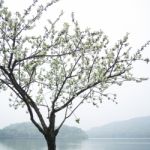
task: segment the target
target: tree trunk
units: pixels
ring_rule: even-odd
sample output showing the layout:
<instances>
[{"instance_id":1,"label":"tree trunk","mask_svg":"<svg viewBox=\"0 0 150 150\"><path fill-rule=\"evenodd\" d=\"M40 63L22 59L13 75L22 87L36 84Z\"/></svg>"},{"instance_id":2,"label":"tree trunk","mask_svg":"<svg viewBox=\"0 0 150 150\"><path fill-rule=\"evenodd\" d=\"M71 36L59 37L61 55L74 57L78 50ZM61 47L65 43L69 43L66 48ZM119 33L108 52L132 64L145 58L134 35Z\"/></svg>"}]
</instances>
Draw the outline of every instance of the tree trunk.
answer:
<instances>
[{"instance_id":1,"label":"tree trunk","mask_svg":"<svg viewBox=\"0 0 150 150\"><path fill-rule=\"evenodd\" d=\"M51 113L50 118L50 125L48 129L47 130L47 134L46 132L45 137L47 144L48 150L56 150L56 139L57 133L55 129L55 114L53 113Z\"/></svg>"},{"instance_id":2,"label":"tree trunk","mask_svg":"<svg viewBox=\"0 0 150 150\"><path fill-rule=\"evenodd\" d=\"M51 137L47 137L46 139L48 150L56 150L56 137L54 136L49 136Z\"/></svg>"}]
</instances>

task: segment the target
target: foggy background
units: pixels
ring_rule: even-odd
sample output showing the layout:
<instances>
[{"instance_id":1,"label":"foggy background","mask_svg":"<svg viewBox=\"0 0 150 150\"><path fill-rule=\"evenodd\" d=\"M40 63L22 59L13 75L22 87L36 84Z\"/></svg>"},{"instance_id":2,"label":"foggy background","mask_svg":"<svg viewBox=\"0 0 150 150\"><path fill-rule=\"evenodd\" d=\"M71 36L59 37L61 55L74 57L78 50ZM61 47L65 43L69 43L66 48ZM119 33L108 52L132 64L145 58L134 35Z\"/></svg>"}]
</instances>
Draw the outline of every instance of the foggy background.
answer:
<instances>
[{"instance_id":1,"label":"foggy background","mask_svg":"<svg viewBox=\"0 0 150 150\"><path fill-rule=\"evenodd\" d=\"M113 44L123 37L127 33L125 32L130 32L129 41L130 44L133 48L133 50L141 47L146 41L150 40L150 21L149 17L150 13L150 0L87 0L61 0L49 9L51 10L46 14L47 17L54 18L58 16L60 11L64 9L64 18L62 18L62 21L71 21L71 12L75 12L75 17L83 29L89 27L93 30L97 30L102 29L109 38L111 43ZM150 116L150 80L141 83L127 82L123 86L119 87L115 86L110 88L110 91L117 94L118 105L110 101L106 101L98 108L92 106L88 104L82 106L76 111L75 115L81 119L80 124L77 124L73 115L65 124L79 127L86 130L92 127L99 126L110 122L128 119L136 117L146 116ZM29 121L29 117L22 108L15 110L9 107L8 96L8 92L0 92L0 129L12 123ZM31 0L13 0L5 0L5 4L13 11L16 11L24 9L28 6ZM136 63L134 71L135 75L145 77L150 77L150 66L145 63ZM145 49L145 56L150 57L150 47Z\"/></svg>"}]
</instances>

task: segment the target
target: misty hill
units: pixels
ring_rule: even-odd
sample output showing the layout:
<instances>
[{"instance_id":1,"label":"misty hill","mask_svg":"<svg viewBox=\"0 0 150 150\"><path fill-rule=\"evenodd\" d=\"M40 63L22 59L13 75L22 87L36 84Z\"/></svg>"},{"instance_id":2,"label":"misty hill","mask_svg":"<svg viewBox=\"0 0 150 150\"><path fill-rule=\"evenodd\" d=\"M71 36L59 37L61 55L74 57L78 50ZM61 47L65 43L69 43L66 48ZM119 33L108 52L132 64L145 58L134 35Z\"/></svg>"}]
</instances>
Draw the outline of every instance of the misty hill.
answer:
<instances>
[{"instance_id":1,"label":"misty hill","mask_svg":"<svg viewBox=\"0 0 150 150\"><path fill-rule=\"evenodd\" d=\"M4 128L1 130L0 131L0 138L43 138L43 136L37 129L33 124L28 122L29 123L20 123L9 125L9 126ZM58 135L58 138L69 139L83 139L87 138L87 136L85 132L79 128L75 127L65 126L63 126L60 131Z\"/></svg>"},{"instance_id":2,"label":"misty hill","mask_svg":"<svg viewBox=\"0 0 150 150\"><path fill-rule=\"evenodd\" d=\"M118 122L114 122L103 126L102 127L98 127L90 129L87 133L90 138L150 138L150 116L148 117L144 117L136 118L128 120Z\"/></svg>"}]
</instances>

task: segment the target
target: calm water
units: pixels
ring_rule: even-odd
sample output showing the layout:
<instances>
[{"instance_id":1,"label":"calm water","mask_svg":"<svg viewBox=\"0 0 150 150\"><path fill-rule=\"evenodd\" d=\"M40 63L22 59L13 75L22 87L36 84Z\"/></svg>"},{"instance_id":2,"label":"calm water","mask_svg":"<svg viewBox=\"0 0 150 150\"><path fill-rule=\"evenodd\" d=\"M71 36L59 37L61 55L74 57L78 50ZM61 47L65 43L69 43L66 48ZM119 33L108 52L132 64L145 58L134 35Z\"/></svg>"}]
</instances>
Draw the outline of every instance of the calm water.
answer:
<instances>
[{"instance_id":1,"label":"calm water","mask_svg":"<svg viewBox=\"0 0 150 150\"><path fill-rule=\"evenodd\" d=\"M150 150L150 139L87 139L89 140L79 141L58 141L57 144L57 150ZM44 141L40 140L24 140L20 139L16 140L5 140L1 139L0 142L0 150L46 150L46 145Z\"/></svg>"}]
</instances>

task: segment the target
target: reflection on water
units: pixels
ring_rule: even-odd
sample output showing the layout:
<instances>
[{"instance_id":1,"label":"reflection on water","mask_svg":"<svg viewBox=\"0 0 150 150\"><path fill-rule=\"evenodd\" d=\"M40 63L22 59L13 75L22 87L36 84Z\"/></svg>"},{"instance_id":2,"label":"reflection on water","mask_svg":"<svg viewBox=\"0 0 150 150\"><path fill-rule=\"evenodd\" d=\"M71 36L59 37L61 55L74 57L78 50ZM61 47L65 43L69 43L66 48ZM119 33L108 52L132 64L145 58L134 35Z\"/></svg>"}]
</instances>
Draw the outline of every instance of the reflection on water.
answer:
<instances>
[{"instance_id":1,"label":"reflection on water","mask_svg":"<svg viewBox=\"0 0 150 150\"><path fill-rule=\"evenodd\" d=\"M0 139L0 150L47 150L46 142L42 139ZM81 146L83 141L78 141L80 140L76 141L70 140L68 141L64 140L61 140L57 141L57 150L79 150Z\"/></svg>"},{"instance_id":2,"label":"reflection on water","mask_svg":"<svg viewBox=\"0 0 150 150\"><path fill-rule=\"evenodd\" d=\"M2 139L4 140L0 140L0 150L44 150L43 148L45 147L46 149L46 145L44 141L40 139L34 139L36 140L32 139ZM1 144L3 147L4 148L1 148Z\"/></svg>"},{"instance_id":3,"label":"reflection on water","mask_svg":"<svg viewBox=\"0 0 150 150\"><path fill-rule=\"evenodd\" d=\"M91 150L95 149L102 150L150 150L150 139L90 139L84 146L83 150L85 149L86 150Z\"/></svg>"},{"instance_id":4,"label":"reflection on water","mask_svg":"<svg viewBox=\"0 0 150 150\"><path fill-rule=\"evenodd\" d=\"M94 150L92 149L101 150L150 150L150 139L87 139L89 140L77 141L65 141L61 140L57 141L57 150ZM0 139L0 150L47 150L46 144L44 140L38 139Z\"/></svg>"},{"instance_id":5,"label":"reflection on water","mask_svg":"<svg viewBox=\"0 0 150 150\"><path fill-rule=\"evenodd\" d=\"M76 141L72 141L74 140L67 141L59 140L57 143L57 149L60 150L81 150L82 146L83 145L85 144L83 143L87 140L83 140L79 141L80 140Z\"/></svg>"}]
</instances>

